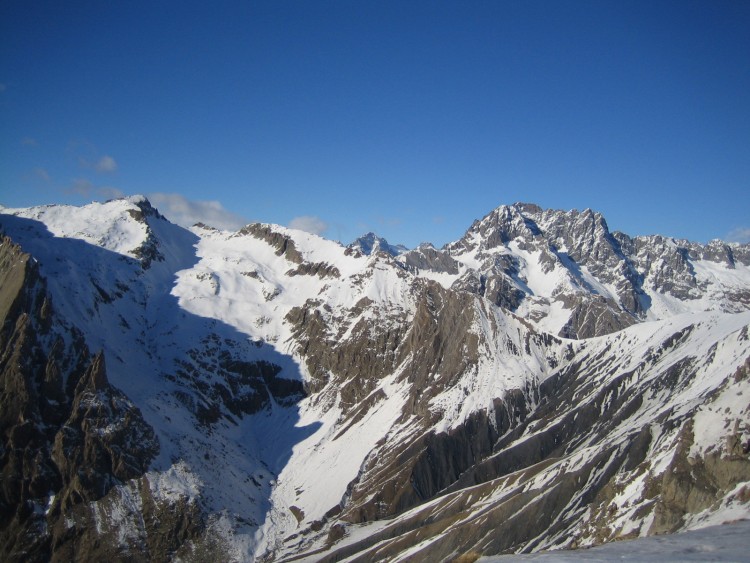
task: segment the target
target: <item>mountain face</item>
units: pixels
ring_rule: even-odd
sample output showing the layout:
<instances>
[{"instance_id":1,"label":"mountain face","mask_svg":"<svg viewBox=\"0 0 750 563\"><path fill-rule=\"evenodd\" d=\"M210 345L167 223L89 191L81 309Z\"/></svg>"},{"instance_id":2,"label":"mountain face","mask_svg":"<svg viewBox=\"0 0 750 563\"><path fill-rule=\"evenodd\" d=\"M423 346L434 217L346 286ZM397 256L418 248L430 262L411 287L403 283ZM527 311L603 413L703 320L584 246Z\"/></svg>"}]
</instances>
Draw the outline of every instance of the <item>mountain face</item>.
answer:
<instances>
[{"instance_id":1,"label":"mountain face","mask_svg":"<svg viewBox=\"0 0 750 563\"><path fill-rule=\"evenodd\" d=\"M10 561L93 560L362 561L450 561L465 553L499 554L589 546L617 539L681 531L750 517L750 246L715 242L703 245L657 236L634 238L610 231L599 213L545 210L525 203L499 207L442 250L429 245L399 252L373 236L346 247L304 232L255 223L231 233L200 225L187 230L170 223L142 197L79 207L0 208L0 558Z\"/></svg>"}]
</instances>

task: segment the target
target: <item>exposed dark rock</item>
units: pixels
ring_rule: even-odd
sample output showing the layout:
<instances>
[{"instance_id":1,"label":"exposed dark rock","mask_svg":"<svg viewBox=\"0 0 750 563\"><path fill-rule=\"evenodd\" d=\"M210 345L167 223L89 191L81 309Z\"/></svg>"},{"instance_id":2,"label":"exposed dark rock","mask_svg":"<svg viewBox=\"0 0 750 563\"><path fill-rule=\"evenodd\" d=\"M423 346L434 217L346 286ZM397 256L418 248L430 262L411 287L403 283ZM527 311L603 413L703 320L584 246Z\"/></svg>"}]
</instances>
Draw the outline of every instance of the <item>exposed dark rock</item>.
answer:
<instances>
[{"instance_id":1,"label":"exposed dark rock","mask_svg":"<svg viewBox=\"0 0 750 563\"><path fill-rule=\"evenodd\" d=\"M202 425L209 426L216 423L223 418L230 420L270 408L272 401L284 406L293 405L305 396L304 384L298 380L279 377L281 369L278 365L265 361L248 361L238 358L216 345L213 338L209 337L203 341L203 347L191 350L186 358L180 361L181 368L176 371L180 380L190 385L200 399L197 403L190 395L178 392L177 397L195 416Z\"/></svg>"},{"instance_id":2,"label":"exposed dark rock","mask_svg":"<svg viewBox=\"0 0 750 563\"><path fill-rule=\"evenodd\" d=\"M94 559L95 555L78 542L79 537L66 523L89 510L87 503L101 499L116 485L141 476L158 450L158 443L151 428L144 422L138 409L107 381L104 359L101 354L91 357L76 327L67 327L69 338L63 339L49 331L54 314L35 263L6 238L0 246L0 263L2 319L0 369L0 464L3 485L0 489L0 556L7 561L61 560L74 553L81 559Z\"/></svg>"},{"instance_id":3,"label":"exposed dark rock","mask_svg":"<svg viewBox=\"0 0 750 563\"><path fill-rule=\"evenodd\" d=\"M155 220L165 221L166 219L152 206L148 200L145 198L135 203L139 210L128 210L128 214L134 219L146 226L147 235L140 246L132 250L133 255L140 259L143 268L148 269L152 262L156 261L160 262L166 260L159 248L159 243L154 234L148 222L148 218Z\"/></svg>"},{"instance_id":4,"label":"exposed dark rock","mask_svg":"<svg viewBox=\"0 0 750 563\"><path fill-rule=\"evenodd\" d=\"M485 276L470 270L452 284L451 289L457 291L463 291L486 297L490 301L495 305L512 311L517 308L525 296L522 290L520 290L514 282L511 277L502 272L495 275L491 275Z\"/></svg>"},{"instance_id":5,"label":"exposed dark rock","mask_svg":"<svg viewBox=\"0 0 750 563\"><path fill-rule=\"evenodd\" d=\"M297 267L286 272L286 275L290 276L303 275L307 275L316 276L322 278L330 277L333 278L338 278L342 277L337 267L330 264L320 262L318 263L302 263Z\"/></svg>"},{"instance_id":6,"label":"exposed dark rock","mask_svg":"<svg viewBox=\"0 0 750 563\"><path fill-rule=\"evenodd\" d=\"M371 319L359 318L351 329L350 337L342 341L330 333L325 311L318 302L310 301L305 307L291 309L286 319L293 328L295 339L299 344L299 352L305 358L312 380L309 384L310 392L314 393L328 383L332 374L340 383L340 393L345 411L369 394L379 380L394 368L398 359L397 352L406 331L403 318L391 318L387 328L378 327ZM362 309L358 306L351 311L355 318Z\"/></svg>"},{"instance_id":7,"label":"exposed dark rock","mask_svg":"<svg viewBox=\"0 0 750 563\"><path fill-rule=\"evenodd\" d=\"M245 236L249 235L264 241L274 248L277 256L283 256L291 262L301 265L304 261L302 256L297 249L293 240L288 236L276 231L269 225L257 223L253 223L245 226L237 232L236 236Z\"/></svg>"},{"instance_id":8,"label":"exposed dark rock","mask_svg":"<svg viewBox=\"0 0 750 563\"><path fill-rule=\"evenodd\" d=\"M458 263L447 254L436 249L431 245L424 244L413 250L406 252L401 255L401 259L406 266L413 269L414 271L427 270L438 272L443 272L455 275L459 273Z\"/></svg>"},{"instance_id":9,"label":"exposed dark rock","mask_svg":"<svg viewBox=\"0 0 750 563\"><path fill-rule=\"evenodd\" d=\"M563 299L567 308L572 309L571 315L568 321L558 334L563 337L581 339L613 333L636 323L636 319L628 313L618 308L616 304L601 297L594 297L581 295Z\"/></svg>"}]
</instances>

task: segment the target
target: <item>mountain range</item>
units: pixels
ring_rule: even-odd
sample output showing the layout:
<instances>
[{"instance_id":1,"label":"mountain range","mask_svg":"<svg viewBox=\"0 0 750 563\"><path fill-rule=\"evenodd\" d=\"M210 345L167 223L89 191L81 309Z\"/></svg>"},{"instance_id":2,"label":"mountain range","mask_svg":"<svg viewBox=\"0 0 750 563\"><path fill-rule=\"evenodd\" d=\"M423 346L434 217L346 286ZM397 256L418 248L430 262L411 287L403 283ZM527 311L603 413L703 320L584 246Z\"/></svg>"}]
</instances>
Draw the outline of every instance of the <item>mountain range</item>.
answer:
<instances>
[{"instance_id":1,"label":"mountain range","mask_svg":"<svg viewBox=\"0 0 750 563\"><path fill-rule=\"evenodd\" d=\"M0 558L9 561L87 560L140 561L445 561L489 555L587 547L620 539L685 531L750 517L750 245L713 241L704 245L662 236L633 236L611 231L597 212L546 210L530 203L501 206L470 226L463 237L439 249L426 243L410 251L369 233L348 246L301 231L257 222L231 233L200 224L187 229L172 223L141 196L76 207L57 205L0 210Z\"/></svg>"}]
</instances>

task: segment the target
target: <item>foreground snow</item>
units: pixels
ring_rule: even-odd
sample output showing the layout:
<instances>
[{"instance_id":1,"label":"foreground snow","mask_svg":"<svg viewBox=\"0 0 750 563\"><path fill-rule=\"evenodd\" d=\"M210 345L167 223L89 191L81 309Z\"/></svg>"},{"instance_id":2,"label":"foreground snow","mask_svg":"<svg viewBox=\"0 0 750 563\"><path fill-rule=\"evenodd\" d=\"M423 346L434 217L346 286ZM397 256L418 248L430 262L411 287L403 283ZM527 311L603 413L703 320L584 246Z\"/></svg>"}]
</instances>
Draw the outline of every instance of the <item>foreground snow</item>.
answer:
<instances>
[{"instance_id":1,"label":"foreground snow","mask_svg":"<svg viewBox=\"0 0 750 563\"><path fill-rule=\"evenodd\" d=\"M710 561L733 562L750 561L750 554L747 543L750 533L750 519L739 522L677 534L650 537L627 541L616 542L588 549L539 553L528 555L512 555L480 558L481 562L533 562L540 561L553 563L602 562L616 561L674 563L693 561Z\"/></svg>"}]
</instances>

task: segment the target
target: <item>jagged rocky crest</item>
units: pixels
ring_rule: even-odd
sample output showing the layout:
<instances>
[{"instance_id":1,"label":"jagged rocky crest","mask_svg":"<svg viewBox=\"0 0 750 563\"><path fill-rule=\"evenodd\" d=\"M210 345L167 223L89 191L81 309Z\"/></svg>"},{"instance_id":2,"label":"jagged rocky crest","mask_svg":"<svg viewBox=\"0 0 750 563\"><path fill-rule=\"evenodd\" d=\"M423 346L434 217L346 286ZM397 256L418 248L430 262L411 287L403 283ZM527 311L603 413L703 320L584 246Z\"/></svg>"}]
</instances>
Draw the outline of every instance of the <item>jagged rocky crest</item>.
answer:
<instances>
[{"instance_id":1,"label":"jagged rocky crest","mask_svg":"<svg viewBox=\"0 0 750 563\"><path fill-rule=\"evenodd\" d=\"M188 231L172 224L141 196L81 207L48 206L22 210L0 209L0 472L0 547L3 560L272 561L306 556L324 561L452 560L467 552L491 554L580 547L627 537L674 532L750 516L750 246L715 242L703 245L656 236L634 238L610 231L601 213L545 210L530 204L503 205L472 225L461 239L438 249L426 243L410 251L369 234L348 247L312 235L267 224L251 224L231 234L198 224Z\"/></svg>"},{"instance_id":2,"label":"jagged rocky crest","mask_svg":"<svg viewBox=\"0 0 750 563\"><path fill-rule=\"evenodd\" d=\"M370 232L358 238L347 247L352 251L356 251L366 255L370 255L377 252L383 252L395 257L405 252L409 249L403 245L390 245L387 240L378 236L374 232Z\"/></svg>"},{"instance_id":3,"label":"jagged rocky crest","mask_svg":"<svg viewBox=\"0 0 750 563\"><path fill-rule=\"evenodd\" d=\"M568 338L586 338L616 331L643 320L663 317L678 311L695 310L690 302L704 302L704 310L718 308L731 312L746 310L750 299L746 285L725 284L709 275L701 276L694 266L698 263L710 269L716 266L729 270L749 266L748 245L730 244L717 241L704 245L657 236L632 238L622 233L611 233L603 216L590 210L565 212L554 210L543 210L532 203L500 207L473 225L459 241L449 244L439 253L432 249L413 251L423 256L422 268L436 272L454 272L456 263L445 265L445 254L461 262L480 266L469 270L467 277L456 282L456 288L472 289L498 302L497 294L513 296L497 304L512 310L521 307L523 314L537 321L550 316L549 310L557 305L569 313L557 319L565 322L543 322L546 328ZM536 262L531 269L539 269L552 286L541 292L527 284L530 253ZM723 291L728 299L715 299Z\"/></svg>"}]
</instances>

